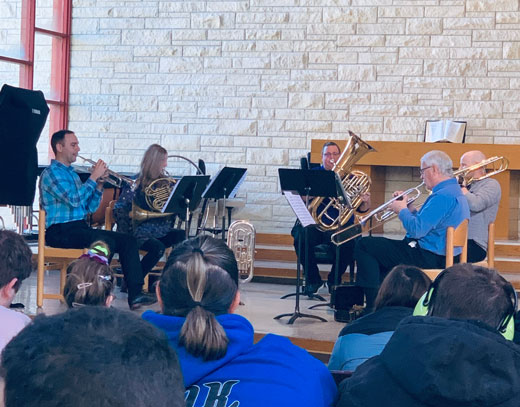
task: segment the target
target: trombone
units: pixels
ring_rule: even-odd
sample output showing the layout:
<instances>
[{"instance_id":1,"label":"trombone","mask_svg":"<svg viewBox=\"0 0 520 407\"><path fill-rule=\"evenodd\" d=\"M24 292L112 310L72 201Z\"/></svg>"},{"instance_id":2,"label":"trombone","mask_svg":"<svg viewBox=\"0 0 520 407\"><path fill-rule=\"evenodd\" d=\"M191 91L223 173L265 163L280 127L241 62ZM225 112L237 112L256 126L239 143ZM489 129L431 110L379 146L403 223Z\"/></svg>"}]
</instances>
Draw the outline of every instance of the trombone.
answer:
<instances>
[{"instance_id":1,"label":"trombone","mask_svg":"<svg viewBox=\"0 0 520 407\"><path fill-rule=\"evenodd\" d=\"M108 176L104 180L117 188L123 188L123 183L127 183L134 191L136 187L136 180L126 176L119 174L114 171L107 169ZM78 155L79 158L88 163L94 165L96 164L96 161L86 158L82 156ZM88 170L91 172L91 169Z\"/></svg>"},{"instance_id":2,"label":"trombone","mask_svg":"<svg viewBox=\"0 0 520 407\"><path fill-rule=\"evenodd\" d=\"M414 194L407 200L408 205L417 200L421 194L419 189L424 186L423 182L415 187L405 191L381 205L362 217L357 216L358 223L353 224L336 232L331 235L331 242L337 246L339 246L357 237L362 235L364 226L371 220L376 222L364 231L368 232L372 230L397 216L398 215L388 208L394 201L402 199L406 195ZM461 177L465 182L465 186L469 185L473 182L482 180L498 174L508 169L509 163L507 158L500 156L494 156L480 162L471 166L465 167L453 172L453 176L459 180ZM468 174L483 167L493 164L493 170L478 178L471 177L467 178Z\"/></svg>"}]
</instances>

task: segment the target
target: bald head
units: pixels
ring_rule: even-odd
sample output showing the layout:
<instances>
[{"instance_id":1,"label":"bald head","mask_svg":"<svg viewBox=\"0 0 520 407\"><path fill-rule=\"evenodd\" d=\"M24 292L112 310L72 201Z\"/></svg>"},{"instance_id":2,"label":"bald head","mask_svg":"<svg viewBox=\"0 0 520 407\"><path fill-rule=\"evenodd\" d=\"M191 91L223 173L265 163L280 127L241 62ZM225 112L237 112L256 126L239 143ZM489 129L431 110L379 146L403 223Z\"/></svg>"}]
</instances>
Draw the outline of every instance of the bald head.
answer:
<instances>
[{"instance_id":1,"label":"bald head","mask_svg":"<svg viewBox=\"0 0 520 407\"><path fill-rule=\"evenodd\" d=\"M465 168L479 163L485 160L486 156L482 152L477 150L473 150L463 154L460 160L460 168ZM469 173L468 175L471 177L479 177L486 174L485 166Z\"/></svg>"}]
</instances>

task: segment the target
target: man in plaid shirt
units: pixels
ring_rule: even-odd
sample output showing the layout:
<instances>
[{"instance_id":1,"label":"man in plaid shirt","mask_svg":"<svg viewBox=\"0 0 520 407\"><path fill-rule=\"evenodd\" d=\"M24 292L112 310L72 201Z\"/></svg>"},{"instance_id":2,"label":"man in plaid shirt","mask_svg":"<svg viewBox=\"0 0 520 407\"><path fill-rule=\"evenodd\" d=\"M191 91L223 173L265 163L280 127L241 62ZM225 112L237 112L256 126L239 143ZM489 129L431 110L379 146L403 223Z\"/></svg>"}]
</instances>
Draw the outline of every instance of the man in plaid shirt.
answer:
<instances>
[{"instance_id":1,"label":"man in plaid shirt","mask_svg":"<svg viewBox=\"0 0 520 407\"><path fill-rule=\"evenodd\" d=\"M83 183L70 165L75 161L80 150L78 140L74 133L68 130L61 130L53 134L51 144L56 159L52 160L50 166L43 171L40 178L40 205L46 212L46 243L52 247L73 248L82 248L87 247L96 240L102 240L108 244L112 253L118 252L124 275L128 288L128 302L131 309L137 309L143 305L149 305L155 302L155 298L142 293L143 277L140 262L137 243L134 237L122 233L90 228L85 220L87 214L95 211L100 204L107 165L101 159L94 165L89 179Z\"/></svg>"}]
</instances>

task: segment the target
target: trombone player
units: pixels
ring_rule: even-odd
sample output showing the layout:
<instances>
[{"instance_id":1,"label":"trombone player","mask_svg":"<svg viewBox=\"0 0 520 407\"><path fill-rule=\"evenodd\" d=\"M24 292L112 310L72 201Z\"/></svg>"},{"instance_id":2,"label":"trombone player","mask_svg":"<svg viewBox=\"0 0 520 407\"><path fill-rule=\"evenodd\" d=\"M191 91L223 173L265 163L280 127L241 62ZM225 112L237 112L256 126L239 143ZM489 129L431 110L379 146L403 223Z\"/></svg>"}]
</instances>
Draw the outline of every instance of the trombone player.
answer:
<instances>
[{"instance_id":1,"label":"trombone player","mask_svg":"<svg viewBox=\"0 0 520 407\"><path fill-rule=\"evenodd\" d=\"M501 196L501 188L499 183L496 179L490 178L485 178L487 169L483 166L466 174L461 185L462 191L467 200L470 211L470 218L468 226L468 262L478 262L484 260L487 254L488 232L488 225L495 221ZM460 169L464 169L482 162L486 159L485 155L480 151L475 150L464 153L460 160Z\"/></svg>"},{"instance_id":2,"label":"trombone player","mask_svg":"<svg viewBox=\"0 0 520 407\"><path fill-rule=\"evenodd\" d=\"M404 240L394 240L382 237L363 237L357 242L354 253L354 257L357 262L357 275L356 284L364 288L366 300L366 314L373 310L380 282L393 267L399 264L412 265L423 268L445 268L446 231L449 226L457 226L470 215L467 201L464 197L462 191L453 175L452 162L448 155L440 151L434 150L427 153L421 158L420 167L420 175L427 189L431 190L432 194L428 197L421 209L417 210L412 204L408 205L407 195L403 195L402 200L394 200L390 205L390 209L397 214L407 232ZM461 248L455 248L455 256L460 254ZM399 191L393 194L397 196Z\"/></svg>"},{"instance_id":3,"label":"trombone player","mask_svg":"<svg viewBox=\"0 0 520 407\"><path fill-rule=\"evenodd\" d=\"M103 186L103 179L107 171L107 165L102 160L98 160L93 166L89 179L83 184L71 165L76 159L80 150L78 140L74 132L67 130L60 130L53 134L51 140L51 146L55 156L50 165L41 173L39 186L40 192L40 207L46 211L46 242L49 246L65 248L83 248L87 247L96 240L101 240L108 244L112 253L118 252L124 275L128 288L128 304L131 309L136 309L142 306L154 303L156 299L142 293L143 279L137 245L135 238L121 233L90 228L85 219L88 213L94 212L98 207L101 201Z\"/></svg>"}]
</instances>

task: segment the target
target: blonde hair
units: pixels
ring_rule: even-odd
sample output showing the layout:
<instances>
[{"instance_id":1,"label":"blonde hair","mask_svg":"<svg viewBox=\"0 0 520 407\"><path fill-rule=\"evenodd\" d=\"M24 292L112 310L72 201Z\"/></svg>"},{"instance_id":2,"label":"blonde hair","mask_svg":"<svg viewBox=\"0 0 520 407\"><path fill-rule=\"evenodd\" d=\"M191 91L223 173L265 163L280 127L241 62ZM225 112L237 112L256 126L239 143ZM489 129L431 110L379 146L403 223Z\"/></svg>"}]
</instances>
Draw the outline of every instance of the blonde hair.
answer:
<instances>
[{"instance_id":1,"label":"blonde hair","mask_svg":"<svg viewBox=\"0 0 520 407\"><path fill-rule=\"evenodd\" d=\"M141 162L140 169L140 173L137 182L143 189L147 187L151 182L160 177L164 176L164 172L162 166L163 160L168 156L167 150L158 144L153 144L148 147L145 153Z\"/></svg>"}]
</instances>

